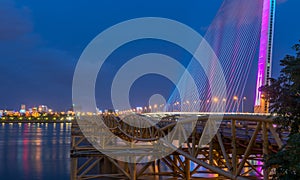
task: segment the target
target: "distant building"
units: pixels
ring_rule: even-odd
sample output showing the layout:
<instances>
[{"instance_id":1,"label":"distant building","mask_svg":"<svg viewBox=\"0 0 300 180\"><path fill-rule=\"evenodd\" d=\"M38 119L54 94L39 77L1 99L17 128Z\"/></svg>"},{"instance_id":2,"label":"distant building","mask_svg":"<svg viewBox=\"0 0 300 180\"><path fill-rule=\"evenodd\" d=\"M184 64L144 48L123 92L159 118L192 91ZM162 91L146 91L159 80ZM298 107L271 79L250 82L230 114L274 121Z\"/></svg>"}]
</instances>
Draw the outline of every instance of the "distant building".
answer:
<instances>
[{"instance_id":1,"label":"distant building","mask_svg":"<svg viewBox=\"0 0 300 180\"><path fill-rule=\"evenodd\" d=\"M26 105L22 104L19 112L22 114L25 114L26 112Z\"/></svg>"},{"instance_id":2,"label":"distant building","mask_svg":"<svg viewBox=\"0 0 300 180\"><path fill-rule=\"evenodd\" d=\"M31 114L37 113L38 112L38 108L36 107L32 107L30 110Z\"/></svg>"},{"instance_id":3,"label":"distant building","mask_svg":"<svg viewBox=\"0 0 300 180\"><path fill-rule=\"evenodd\" d=\"M45 105L39 105L38 109L38 113L39 111L40 113L43 112L48 112L48 107Z\"/></svg>"},{"instance_id":4,"label":"distant building","mask_svg":"<svg viewBox=\"0 0 300 180\"><path fill-rule=\"evenodd\" d=\"M5 110L4 113L5 115L12 116L15 114L15 111L11 111L13 110L9 111Z\"/></svg>"},{"instance_id":5,"label":"distant building","mask_svg":"<svg viewBox=\"0 0 300 180\"><path fill-rule=\"evenodd\" d=\"M32 115L34 117L39 117L40 115L39 111L38 113L38 108L37 107L33 107L32 110L31 116Z\"/></svg>"}]
</instances>

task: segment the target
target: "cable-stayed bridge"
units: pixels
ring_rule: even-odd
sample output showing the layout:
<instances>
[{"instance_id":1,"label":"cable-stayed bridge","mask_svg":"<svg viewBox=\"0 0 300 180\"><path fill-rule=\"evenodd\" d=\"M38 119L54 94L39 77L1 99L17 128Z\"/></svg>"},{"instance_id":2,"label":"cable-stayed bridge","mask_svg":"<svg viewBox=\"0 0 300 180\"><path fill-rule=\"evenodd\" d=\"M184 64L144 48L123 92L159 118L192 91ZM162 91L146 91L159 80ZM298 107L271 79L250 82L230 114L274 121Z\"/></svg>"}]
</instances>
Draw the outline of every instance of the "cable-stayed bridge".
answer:
<instances>
[{"instance_id":1,"label":"cable-stayed bridge","mask_svg":"<svg viewBox=\"0 0 300 180\"><path fill-rule=\"evenodd\" d=\"M138 113L127 107L122 107L118 113L110 113L98 114L92 109L90 113L83 113L84 105L76 102L77 122L72 124L72 145L71 149L72 169L72 179L189 179L205 178L226 179L269 179L272 169L263 169L263 159L269 154L277 151L285 143L287 133L282 132L273 122L274 117L267 113L268 105L265 101L259 87L268 83L268 79L271 75L272 45L275 10L275 0L259 0L251 2L244 0L225 0L216 15L212 23L208 28L203 40L195 50L193 57L176 82L176 88L166 100L152 98L151 102L142 109L142 113ZM241 104L243 108L244 97L247 81L251 78L256 78L254 113L238 113ZM256 59L258 67L257 76L249 77L251 66ZM211 48L214 53L207 53ZM88 78L83 81L89 82Z\"/></svg>"}]
</instances>

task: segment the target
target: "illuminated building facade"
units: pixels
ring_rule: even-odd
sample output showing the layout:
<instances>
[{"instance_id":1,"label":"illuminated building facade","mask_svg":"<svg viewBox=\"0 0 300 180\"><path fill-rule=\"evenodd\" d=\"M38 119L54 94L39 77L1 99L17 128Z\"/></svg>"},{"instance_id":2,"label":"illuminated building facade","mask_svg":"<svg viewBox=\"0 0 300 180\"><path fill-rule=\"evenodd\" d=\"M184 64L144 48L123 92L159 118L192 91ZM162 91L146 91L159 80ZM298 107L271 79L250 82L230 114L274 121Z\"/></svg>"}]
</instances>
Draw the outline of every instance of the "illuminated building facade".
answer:
<instances>
[{"instance_id":1,"label":"illuminated building facade","mask_svg":"<svg viewBox=\"0 0 300 180\"><path fill-rule=\"evenodd\" d=\"M26 105L22 104L20 109L20 113L23 114L27 113L26 112Z\"/></svg>"},{"instance_id":2,"label":"illuminated building facade","mask_svg":"<svg viewBox=\"0 0 300 180\"><path fill-rule=\"evenodd\" d=\"M260 46L259 52L258 69L257 75L256 90L255 101L254 112L261 113L267 113L268 111L268 103L265 102L264 97L264 96L259 89L262 86L268 84L268 80L271 76L272 53L273 42L274 26L275 10L276 0L264 0L263 2L262 21L261 29Z\"/></svg>"},{"instance_id":3,"label":"illuminated building facade","mask_svg":"<svg viewBox=\"0 0 300 180\"><path fill-rule=\"evenodd\" d=\"M38 112L48 112L48 107L45 105L39 105L38 110Z\"/></svg>"}]
</instances>

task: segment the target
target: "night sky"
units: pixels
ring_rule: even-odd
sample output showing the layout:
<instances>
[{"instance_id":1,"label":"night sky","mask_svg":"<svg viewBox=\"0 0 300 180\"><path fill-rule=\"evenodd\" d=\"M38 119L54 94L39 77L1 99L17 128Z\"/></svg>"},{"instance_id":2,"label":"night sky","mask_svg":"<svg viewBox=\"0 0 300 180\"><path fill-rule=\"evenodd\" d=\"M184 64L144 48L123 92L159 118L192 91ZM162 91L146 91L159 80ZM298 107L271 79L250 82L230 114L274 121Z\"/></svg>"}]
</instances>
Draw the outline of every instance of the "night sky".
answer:
<instances>
[{"instance_id":1,"label":"night sky","mask_svg":"<svg viewBox=\"0 0 300 180\"><path fill-rule=\"evenodd\" d=\"M188 25L203 35L209 26L222 2L221 0L208 0L204 1L196 0L185 1L173 0L154 0L150 1L132 0L77 0L55 0L47 1L25 0L0 0L0 75L1 79L0 94L0 109L18 109L22 103L31 106L45 104L56 110L66 110L72 106L72 79L76 64L83 50L94 37L104 30L115 24L129 19L148 16L174 19ZM300 0L277 0L277 7L275 25L273 63L273 77L278 76L280 70L279 61L287 54L293 54L291 46L300 40L299 10ZM137 47L143 47L144 42L140 41L119 50L119 54L112 55L111 59L117 61L127 56L131 58L147 50L154 51L153 48L162 53L179 53L178 57L183 56L177 48L162 48L155 42L149 44L153 46L131 51ZM101 108L105 108L105 97L101 88L97 87L97 100L104 102ZM116 68L111 64L107 64L105 71L110 71ZM253 65L252 72L256 73L256 65ZM110 77L101 79L103 82L108 81ZM143 77L145 82L150 77ZM248 102L249 109L253 102ZM152 85L146 88L151 89ZM141 91L137 88L137 92Z\"/></svg>"}]
</instances>

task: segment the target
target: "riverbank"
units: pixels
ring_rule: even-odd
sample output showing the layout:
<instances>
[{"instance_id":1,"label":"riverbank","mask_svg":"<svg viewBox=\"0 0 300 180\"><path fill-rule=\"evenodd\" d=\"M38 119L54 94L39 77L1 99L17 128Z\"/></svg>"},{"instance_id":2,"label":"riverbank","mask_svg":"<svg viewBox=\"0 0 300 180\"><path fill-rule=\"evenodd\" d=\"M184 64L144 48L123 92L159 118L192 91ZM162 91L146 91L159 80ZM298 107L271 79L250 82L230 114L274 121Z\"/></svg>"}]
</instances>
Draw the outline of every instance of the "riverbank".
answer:
<instances>
[{"instance_id":1,"label":"riverbank","mask_svg":"<svg viewBox=\"0 0 300 180\"><path fill-rule=\"evenodd\" d=\"M37 120L38 121L33 120L23 121L25 120L20 121L21 120L17 121L0 121L0 123L71 123L73 122L68 120L62 121L48 121L50 120L45 121Z\"/></svg>"},{"instance_id":2,"label":"riverbank","mask_svg":"<svg viewBox=\"0 0 300 180\"><path fill-rule=\"evenodd\" d=\"M31 117L3 117L0 119L0 123L71 123L74 119L74 117L70 117L72 116L68 117L59 117L61 118L53 117L39 117L35 118Z\"/></svg>"}]
</instances>

